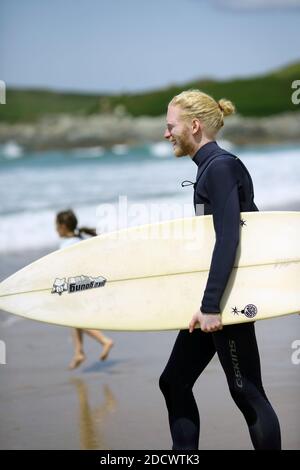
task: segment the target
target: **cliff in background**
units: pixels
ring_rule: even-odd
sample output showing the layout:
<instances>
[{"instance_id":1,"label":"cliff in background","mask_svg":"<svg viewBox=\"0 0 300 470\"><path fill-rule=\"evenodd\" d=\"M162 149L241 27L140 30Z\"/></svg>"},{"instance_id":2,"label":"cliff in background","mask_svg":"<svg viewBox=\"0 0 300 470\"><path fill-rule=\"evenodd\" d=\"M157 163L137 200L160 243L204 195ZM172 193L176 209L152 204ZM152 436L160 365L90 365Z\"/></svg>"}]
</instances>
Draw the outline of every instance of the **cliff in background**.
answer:
<instances>
[{"instance_id":1,"label":"cliff in background","mask_svg":"<svg viewBox=\"0 0 300 470\"><path fill-rule=\"evenodd\" d=\"M88 117L76 117L61 115L61 116L45 118L36 123L26 124L0 124L0 143L5 143L9 141L13 141L27 149L39 150L59 148L68 148L102 146L107 147L117 144L127 144L132 145L147 142L156 142L162 140L165 127L165 116L157 117L141 117L137 118L108 115L96 115ZM218 136L235 144L242 145L264 143L300 142L300 112L296 113L287 113L265 118L247 118L236 115L225 118L225 125Z\"/></svg>"},{"instance_id":2,"label":"cliff in background","mask_svg":"<svg viewBox=\"0 0 300 470\"><path fill-rule=\"evenodd\" d=\"M184 89L199 88L218 99L224 97L233 101L239 114L225 119L225 127L220 136L240 145L251 143L274 143L286 141L300 141L300 104L294 104L291 99L294 91L291 84L296 80L300 80L300 62L296 63L264 75L254 77L219 81L208 79L170 86L163 89L136 94L109 95L74 93L65 93L43 90L7 90L6 104L0 106L0 143L4 143L12 140L28 149L73 148L73 147L106 146L117 144L134 144L144 142L154 142L162 140L165 126L165 113L169 100Z\"/></svg>"}]
</instances>

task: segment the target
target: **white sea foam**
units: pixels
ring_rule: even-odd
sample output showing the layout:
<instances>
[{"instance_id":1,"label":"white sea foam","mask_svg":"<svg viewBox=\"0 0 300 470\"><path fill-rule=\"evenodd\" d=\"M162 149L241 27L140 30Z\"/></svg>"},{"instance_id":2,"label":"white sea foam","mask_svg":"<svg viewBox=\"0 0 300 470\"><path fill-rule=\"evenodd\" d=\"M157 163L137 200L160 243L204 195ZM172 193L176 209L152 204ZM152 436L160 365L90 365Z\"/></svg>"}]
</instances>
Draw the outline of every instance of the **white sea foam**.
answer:
<instances>
[{"instance_id":1,"label":"white sea foam","mask_svg":"<svg viewBox=\"0 0 300 470\"><path fill-rule=\"evenodd\" d=\"M113 153L117 155L125 155L129 150L129 146L124 144L117 144L112 147L112 149Z\"/></svg>"},{"instance_id":2,"label":"white sea foam","mask_svg":"<svg viewBox=\"0 0 300 470\"><path fill-rule=\"evenodd\" d=\"M1 146L0 149L0 154L1 154L7 159L17 159L22 157L23 155L23 151L22 147L15 142L13 141L8 141L8 142Z\"/></svg>"},{"instance_id":3,"label":"white sea foam","mask_svg":"<svg viewBox=\"0 0 300 470\"><path fill-rule=\"evenodd\" d=\"M258 207L262 207L271 206L275 208L291 204L295 201L300 202L300 189L299 185L300 169L300 149L282 149L278 148L271 151L270 149L253 151L254 150L246 150L240 153L240 157L247 167L252 177L255 190L255 199Z\"/></svg>"},{"instance_id":4,"label":"white sea foam","mask_svg":"<svg viewBox=\"0 0 300 470\"><path fill-rule=\"evenodd\" d=\"M59 238L55 228L55 222L56 210L48 210L33 212L29 210L22 213L12 214L1 217L0 226L0 252L13 252L28 249L46 248L50 246L58 249L59 243ZM95 225L96 217L96 206L90 207L76 207L75 205L74 209L79 219L81 225Z\"/></svg>"},{"instance_id":5,"label":"white sea foam","mask_svg":"<svg viewBox=\"0 0 300 470\"><path fill-rule=\"evenodd\" d=\"M153 156L163 158L173 155L171 144L167 142L160 142L150 145L150 151Z\"/></svg>"},{"instance_id":6,"label":"white sea foam","mask_svg":"<svg viewBox=\"0 0 300 470\"><path fill-rule=\"evenodd\" d=\"M218 145L222 148L223 148L230 152L233 152L235 148L235 145L229 141L224 139L219 139L218 141Z\"/></svg>"}]
</instances>

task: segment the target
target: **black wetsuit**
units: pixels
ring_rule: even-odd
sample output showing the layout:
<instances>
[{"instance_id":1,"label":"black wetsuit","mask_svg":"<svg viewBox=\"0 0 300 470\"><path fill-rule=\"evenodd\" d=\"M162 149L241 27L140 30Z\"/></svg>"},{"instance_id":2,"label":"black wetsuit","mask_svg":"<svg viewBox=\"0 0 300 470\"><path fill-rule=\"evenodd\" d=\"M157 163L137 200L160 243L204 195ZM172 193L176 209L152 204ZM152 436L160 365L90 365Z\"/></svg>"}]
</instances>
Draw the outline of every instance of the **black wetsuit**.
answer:
<instances>
[{"instance_id":1,"label":"black wetsuit","mask_svg":"<svg viewBox=\"0 0 300 470\"><path fill-rule=\"evenodd\" d=\"M232 397L246 419L254 449L280 449L281 445L280 427L277 417L265 393L262 383L259 354L255 337L254 322L227 326L221 330L213 333L205 333L196 328L191 334L188 330L180 330L169 360L159 382L160 388L164 395L168 409L170 429L173 442L173 449L198 449L200 427L199 414L192 390L194 383L216 353L224 370ZM204 204L204 215L212 214L216 238L207 284L202 301L201 310L205 313L220 313L219 305L233 266L239 241L240 223L240 212L258 210L254 202L253 186L251 178L246 168L238 158L219 147L216 142L210 142L201 147L192 160L199 166L194 187L194 203L196 215L200 204Z\"/></svg>"}]
</instances>

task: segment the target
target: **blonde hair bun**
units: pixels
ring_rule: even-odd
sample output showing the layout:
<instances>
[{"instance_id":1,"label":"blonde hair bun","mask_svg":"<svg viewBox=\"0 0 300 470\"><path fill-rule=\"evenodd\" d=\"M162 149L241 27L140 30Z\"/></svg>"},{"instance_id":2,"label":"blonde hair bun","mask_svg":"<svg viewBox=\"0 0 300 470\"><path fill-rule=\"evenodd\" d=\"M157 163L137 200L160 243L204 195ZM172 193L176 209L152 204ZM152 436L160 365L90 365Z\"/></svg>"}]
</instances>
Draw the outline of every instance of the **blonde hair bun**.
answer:
<instances>
[{"instance_id":1,"label":"blonde hair bun","mask_svg":"<svg viewBox=\"0 0 300 470\"><path fill-rule=\"evenodd\" d=\"M218 105L224 116L227 116L233 114L235 111L235 107L232 102L226 99L221 99L218 101Z\"/></svg>"},{"instance_id":2,"label":"blonde hair bun","mask_svg":"<svg viewBox=\"0 0 300 470\"><path fill-rule=\"evenodd\" d=\"M181 109L181 115L183 119L191 120L195 118L199 119L203 124L207 133L208 133L210 137L214 138L216 133L224 124L224 117L234 112L235 108L232 102L226 99L221 99L217 102L214 98L199 90L195 89L192 89L181 92L180 94L173 97L169 104L175 106L179 106Z\"/></svg>"}]
</instances>

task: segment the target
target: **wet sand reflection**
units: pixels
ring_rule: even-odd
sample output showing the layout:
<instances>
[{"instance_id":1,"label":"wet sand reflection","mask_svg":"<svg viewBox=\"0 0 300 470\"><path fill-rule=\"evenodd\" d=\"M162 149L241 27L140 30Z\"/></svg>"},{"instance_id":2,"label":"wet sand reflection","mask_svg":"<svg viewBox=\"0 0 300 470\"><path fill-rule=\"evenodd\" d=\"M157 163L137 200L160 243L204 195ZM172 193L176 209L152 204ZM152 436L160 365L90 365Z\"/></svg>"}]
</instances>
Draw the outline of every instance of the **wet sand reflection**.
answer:
<instances>
[{"instance_id":1,"label":"wet sand reflection","mask_svg":"<svg viewBox=\"0 0 300 470\"><path fill-rule=\"evenodd\" d=\"M117 401L110 388L107 384L103 384L103 392L104 402L99 406L91 407L89 400L89 392L87 383L83 380L79 378L72 378L71 382L76 388L78 396L79 412L80 446L82 450L94 450L92 449L109 450L105 442L105 423L107 416L116 411L117 407Z\"/></svg>"}]
</instances>

